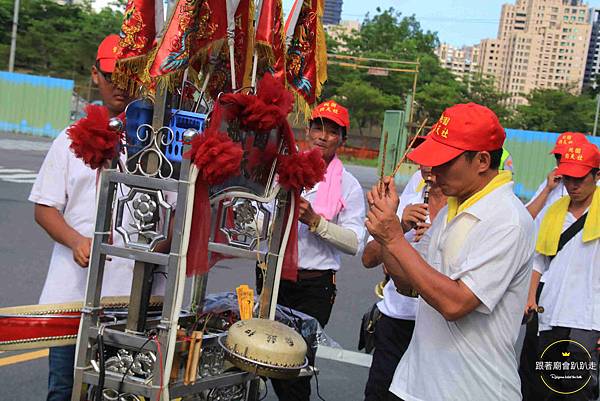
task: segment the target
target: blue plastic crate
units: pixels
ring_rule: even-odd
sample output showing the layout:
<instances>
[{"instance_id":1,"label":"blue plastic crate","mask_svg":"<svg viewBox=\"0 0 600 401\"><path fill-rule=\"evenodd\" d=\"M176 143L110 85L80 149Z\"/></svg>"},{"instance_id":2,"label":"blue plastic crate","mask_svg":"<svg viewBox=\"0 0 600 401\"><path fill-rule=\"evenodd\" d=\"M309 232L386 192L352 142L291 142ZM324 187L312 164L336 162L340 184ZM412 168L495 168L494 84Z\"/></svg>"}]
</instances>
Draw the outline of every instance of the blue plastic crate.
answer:
<instances>
[{"instance_id":1,"label":"blue plastic crate","mask_svg":"<svg viewBox=\"0 0 600 401\"><path fill-rule=\"evenodd\" d=\"M192 112L173 109L169 125L169 127L173 130L175 137L171 144L166 147L165 152L166 157L172 162L181 162L183 151L183 134L187 129L192 128L198 130L199 132L203 131L206 118L205 114L196 113Z\"/></svg>"}]
</instances>

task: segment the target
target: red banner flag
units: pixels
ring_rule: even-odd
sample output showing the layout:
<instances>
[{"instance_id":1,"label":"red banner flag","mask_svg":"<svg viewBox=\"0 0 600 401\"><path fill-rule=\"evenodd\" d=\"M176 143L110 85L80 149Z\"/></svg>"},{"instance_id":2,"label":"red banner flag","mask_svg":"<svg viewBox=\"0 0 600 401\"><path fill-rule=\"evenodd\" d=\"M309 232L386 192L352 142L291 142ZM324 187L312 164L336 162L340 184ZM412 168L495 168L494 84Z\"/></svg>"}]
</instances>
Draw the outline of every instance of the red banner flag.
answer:
<instances>
[{"instance_id":1,"label":"red banner flag","mask_svg":"<svg viewBox=\"0 0 600 401\"><path fill-rule=\"evenodd\" d=\"M298 107L303 111L305 115L309 115L311 107L315 104L322 90L322 86L327 79L327 59L325 37L322 23L323 7L323 0L296 0L286 24L287 36L291 38L286 57L286 78L289 85L294 90ZM300 6L299 1L303 1Z\"/></svg>"},{"instance_id":2,"label":"red banner flag","mask_svg":"<svg viewBox=\"0 0 600 401\"><path fill-rule=\"evenodd\" d=\"M225 7L216 0L179 0L175 10L170 20L166 31L158 46L155 55L149 64L148 71L151 78L155 78L165 76L175 72L182 71L197 59L201 65L206 58L209 48L217 42L225 40L227 32L227 16Z\"/></svg>"},{"instance_id":3,"label":"red banner flag","mask_svg":"<svg viewBox=\"0 0 600 401\"><path fill-rule=\"evenodd\" d=\"M147 56L152 48L156 33L155 30L155 0L128 0L124 14L124 18L119 36L119 49L117 53L117 64L113 79L118 85L133 90L135 84L141 82L141 77L147 61Z\"/></svg>"},{"instance_id":4,"label":"red banner flag","mask_svg":"<svg viewBox=\"0 0 600 401\"><path fill-rule=\"evenodd\" d=\"M261 6L259 17L256 30L256 48L260 66L263 71L269 71L279 78L284 80L285 70L285 30L283 20L283 15L282 0L263 0Z\"/></svg>"},{"instance_id":5,"label":"red banner flag","mask_svg":"<svg viewBox=\"0 0 600 401\"><path fill-rule=\"evenodd\" d=\"M252 57L254 45L254 30L253 26L254 6L252 0L240 0L234 16L234 57L236 80L236 88L250 87L250 78L252 66ZM208 87L208 92L214 99L220 92L231 92L232 88L231 83L231 74L229 50L229 45L222 45L215 60L211 61L212 72Z\"/></svg>"}]
</instances>

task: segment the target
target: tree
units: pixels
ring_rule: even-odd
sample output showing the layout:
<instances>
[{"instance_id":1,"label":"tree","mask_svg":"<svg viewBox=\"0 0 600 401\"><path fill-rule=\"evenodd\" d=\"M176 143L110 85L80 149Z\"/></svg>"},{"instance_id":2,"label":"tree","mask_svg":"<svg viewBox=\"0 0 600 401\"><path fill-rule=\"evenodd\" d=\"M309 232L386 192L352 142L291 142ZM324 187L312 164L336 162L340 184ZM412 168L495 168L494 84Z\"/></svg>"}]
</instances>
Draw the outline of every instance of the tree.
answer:
<instances>
[{"instance_id":1,"label":"tree","mask_svg":"<svg viewBox=\"0 0 600 401\"><path fill-rule=\"evenodd\" d=\"M383 110L392 108L401 101L397 96L385 94L380 90L363 81L350 81L343 84L338 88L336 98L352 111L352 120L357 123L359 130L362 135L362 128L379 123Z\"/></svg>"},{"instance_id":2,"label":"tree","mask_svg":"<svg viewBox=\"0 0 600 401\"><path fill-rule=\"evenodd\" d=\"M448 71L442 68L438 59L434 52L439 43L436 32L423 31L414 15L406 17L392 8L384 11L378 8L375 16L366 15L360 30L328 39L328 51L348 54L359 57L408 61L420 61L416 99L416 119L421 120L427 116L432 123L447 106L466 100L468 90ZM329 80L324 89L323 98L340 97L348 104L353 117L358 116L361 127L372 124L381 124L384 109L404 109L406 96L412 93L414 75L409 73L390 72L387 76L378 76L370 75L364 70L355 70L329 65ZM394 68L408 68L397 64L381 62L368 62L371 65Z\"/></svg>"},{"instance_id":3,"label":"tree","mask_svg":"<svg viewBox=\"0 0 600 401\"><path fill-rule=\"evenodd\" d=\"M524 105L518 106L513 126L520 129L556 132L576 131L585 133L592 132L596 106L595 99L587 95L576 96L564 90L539 89L533 91L526 97L528 101L528 105Z\"/></svg>"},{"instance_id":4,"label":"tree","mask_svg":"<svg viewBox=\"0 0 600 401\"><path fill-rule=\"evenodd\" d=\"M51 0L21 0L15 68L17 71L73 79L79 83L86 82L89 78L90 69L94 62L97 46L102 39L109 34L119 32L123 14L108 7L98 12L93 11L89 2L78 5L67 4L63 5ZM10 43L10 30L3 30L0 34L0 68L7 68ZM0 0L0 25L7 27L12 25L13 0Z\"/></svg>"}]
</instances>

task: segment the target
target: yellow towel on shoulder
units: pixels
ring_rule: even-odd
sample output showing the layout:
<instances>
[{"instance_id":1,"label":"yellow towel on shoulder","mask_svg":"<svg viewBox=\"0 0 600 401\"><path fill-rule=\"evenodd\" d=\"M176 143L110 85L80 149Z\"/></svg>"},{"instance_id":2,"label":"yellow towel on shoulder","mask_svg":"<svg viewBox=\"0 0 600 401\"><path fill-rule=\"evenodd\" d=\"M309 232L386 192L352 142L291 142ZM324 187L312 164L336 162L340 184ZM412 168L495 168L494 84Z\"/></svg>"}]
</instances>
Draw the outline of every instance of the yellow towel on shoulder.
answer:
<instances>
[{"instance_id":1,"label":"yellow towel on shoulder","mask_svg":"<svg viewBox=\"0 0 600 401\"><path fill-rule=\"evenodd\" d=\"M448 212L447 221L448 223L461 212L474 204L499 187L512 181L512 173L509 171L500 171L498 175L491 180L483 189L476 193L459 205L457 197L448 197L447 203L448 205Z\"/></svg>"},{"instance_id":2,"label":"yellow towel on shoulder","mask_svg":"<svg viewBox=\"0 0 600 401\"><path fill-rule=\"evenodd\" d=\"M570 204L570 198L568 195L561 198L549 207L541 223L536 244L536 251L541 254L549 256L553 256L557 253L560 237L562 233L564 221ZM584 226L582 238L584 243L600 238L600 188L596 188L593 197Z\"/></svg>"}]
</instances>

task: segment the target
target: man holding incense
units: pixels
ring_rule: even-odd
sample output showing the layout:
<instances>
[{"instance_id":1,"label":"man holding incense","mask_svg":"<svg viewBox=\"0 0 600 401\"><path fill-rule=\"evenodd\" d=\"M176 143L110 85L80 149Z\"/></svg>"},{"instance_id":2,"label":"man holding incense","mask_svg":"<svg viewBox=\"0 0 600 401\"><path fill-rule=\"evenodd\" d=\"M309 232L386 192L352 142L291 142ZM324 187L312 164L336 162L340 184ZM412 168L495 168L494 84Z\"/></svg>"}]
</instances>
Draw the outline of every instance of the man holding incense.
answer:
<instances>
[{"instance_id":1,"label":"man holding incense","mask_svg":"<svg viewBox=\"0 0 600 401\"><path fill-rule=\"evenodd\" d=\"M516 401L521 399L515 345L527 296L534 247L532 218L514 193L511 172L499 171L505 133L495 114L487 108L473 103L456 105L447 109L433 127L426 140L409 155L410 159L419 164L431 166L437 183L448 198L447 206L440 211L421 241L426 248L425 258L405 239L401 224L396 214L399 201L393 181L386 178L387 190L377 185L368 195L369 209L365 226L383 249L383 261L398 288L413 288L420 295L413 339L397 367L390 389L393 399L412 401L458 400L465 401Z\"/></svg>"}]
</instances>

